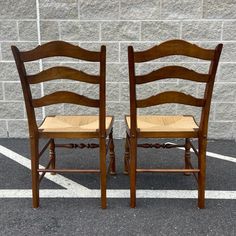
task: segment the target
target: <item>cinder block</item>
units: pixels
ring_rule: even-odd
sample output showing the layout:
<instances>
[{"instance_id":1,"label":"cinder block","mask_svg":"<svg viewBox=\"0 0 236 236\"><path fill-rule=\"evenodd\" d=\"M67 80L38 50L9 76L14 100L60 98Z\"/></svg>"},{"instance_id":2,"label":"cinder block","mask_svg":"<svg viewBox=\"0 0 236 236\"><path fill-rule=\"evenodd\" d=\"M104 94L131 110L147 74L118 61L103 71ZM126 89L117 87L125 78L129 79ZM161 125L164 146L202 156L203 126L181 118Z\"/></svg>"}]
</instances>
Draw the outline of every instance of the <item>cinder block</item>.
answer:
<instances>
[{"instance_id":1,"label":"cinder block","mask_svg":"<svg viewBox=\"0 0 236 236\"><path fill-rule=\"evenodd\" d=\"M211 41L217 41L221 39L221 25L222 23L218 21L212 21L214 22L208 21L185 21L183 22L182 31L182 38L186 40L199 40L204 41L202 40Z\"/></svg>"},{"instance_id":2,"label":"cinder block","mask_svg":"<svg viewBox=\"0 0 236 236\"><path fill-rule=\"evenodd\" d=\"M139 40L140 30L140 23L138 22L127 21L123 21L121 22L102 22L101 25L101 37L103 41L137 41Z\"/></svg>"},{"instance_id":3,"label":"cinder block","mask_svg":"<svg viewBox=\"0 0 236 236\"><path fill-rule=\"evenodd\" d=\"M23 93L21 85L19 82L12 82L10 83L4 83L4 87L5 99L7 101L23 101ZM31 89L33 98L37 98L41 96L41 90L40 85L31 85Z\"/></svg>"},{"instance_id":4,"label":"cinder block","mask_svg":"<svg viewBox=\"0 0 236 236\"><path fill-rule=\"evenodd\" d=\"M236 122L236 103L217 103L215 107L216 107L215 113L215 117L216 121L232 121Z\"/></svg>"},{"instance_id":5,"label":"cinder block","mask_svg":"<svg viewBox=\"0 0 236 236\"><path fill-rule=\"evenodd\" d=\"M18 25L19 31L19 37L20 41L37 41L38 39L37 22L35 21L19 21Z\"/></svg>"},{"instance_id":6,"label":"cinder block","mask_svg":"<svg viewBox=\"0 0 236 236\"><path fill-rule=\"evenodd\" d=\"M76 0L40 0L39 3L40 19L78 19L78 1Z\"/></svg>"},{"instance_id":7,"label":"cinder block","mask_svg":"<svg viewBox=\"0 0 236 236\"><path fill-rule=\"evenodd\" d=\"M124 102L129 102L130 95L129 94L129 83L120 83L120 100Z\"/></svg>"},{"instance_id":8,"label":"cinder block","mask_svg":"<svg viewBox=\"0 0 236 236\"><path fill-rule=\"evenodd\" d=\"M11 120L7 121L8 123L8 127L9 137L20 138L24 138L29 137L28 130L28 124L27 120Z\"/></svg>"},{"instance_id":9,"label":"cinder block","mask_svg":"<svg viewBox=\"0 0 236 236\"><path fill-rule=\"evenodd\" d=\"M234 135L234 131L233 127L234 123L232 122L210 122L208 128L208 138L211 139L233 139L235 134Z\"/></svg>"},{"instance_id":10,"label":"cinder block","mask_svg":"<svg viewBox=\"0 0 236 236\"><path fill-rule=\"evenodd\" d=\"M67 21L65 22L60 22L61 34L61 39L64 40L69 40L74 41L72 40L85 41L98 41L99 39L99 26L98 22L85 22L71 21Z\"/></svg>"},{"instance_id":11,"label":"cinder block","mask_svg":"<svg viewBox=\"0 0 236 236\"><path fill-rule=\"evenodd\" d=\"M220 66L218 68L217 77L217 81L220 82L235 82L236 80L236 63L220 63Z\"/></svg>"},{"instance_id":12,"label":"cinder block","mask_svg":"<svg viewBox=\"0 0 236 236\"><path fill-rule=\"evenodd\" d=\"M236 21L226 21L224 22L223 23L223 40L235 40L236 38L236 29L235 24L236 26Z\"/></svg>"},{"instance_id":13,"label":"cinder block","mask_svg":"<svg viewBox=\"0 0 236 236\"><path fill-rule=\"evenodd\" d=\"M115 116L117 120L123 120L125 114L130 114L128 113L129 111L129 103L127 102L107 102L107 114L109 114Z\"/></svg>"},{"instance_id":14,"label":"cinder block","mask_svg":"<svg viewBox=\"0 0 236 236\"><path fill-rule=\"evenodd\" d=\"M234 42L224 42L223 45L224 45L223 48L220 59L220 62L236 62L236 43ZM204 46L203 47L212 49L215 48L218 43L219 42L206 42L202 41L200 45Z\"/></svg>"},{"instance_id":15,"label":"cinder block","mask_svg":"<svg viewBox=\"0 0 236 236\"><path fill-rule=\"evenodd\" d=\"M203 3L203 18L214 19L235 19L236 17L236 13L235 15L236 9L236 7L235 0L223 0L225 1L219 0L204 0Z\"/></svg>"},{"instance_id":16,"label":"cinder block","mask_svg":"<svg viewBox=\"0 0 236 236\"><path fill-rule=\"evenodd\" d=\"M59 39L59 23L56 21L40 21L40 25L41 39L42 40L46 41L57 40Z\"/></svg>"},{"instance_id":17,"label":"cinder block","mask_svg":"<svg viewBox=\"0 0 236 236\"><path fill-rule=\"evenodd\" d=\"M5 138L8 137L7 127L7 123L6 120L0 120L0 136L1 138Z\"/></svg>"},{"instance_id":18,"label":"cinder block","mask_svg":"<svg viewBox=\"0 0 236 236\"><path fill-rule=\"evenodd\" d=\"M0 86L0 100L3 100L3 83L1 81Z\"/></svg>"},{"instance_id":19,"label":"cinder block","mask_svg":"<svg viewBox=\"0 0 236 236\"><path fill-rule=\"evenodd\" d=\"M159 91L159 87L158 82L155 81L155 82L146 83L146 84L137 85L136 88L136 93L137 99L144 99L149 97L152 96L156 95Z\"/></svg>"},{"instance_id":20,"label":"cinder block","mask_svg":"<svg viewBox=\"0 0 236 236\"><path fill-rule=\"evenodd\" d=\"M46 116L51 115L51 116L56 115L62 115L66 114L64 112L64 105L62 104L57 104L55 105L46 106L45 109L45 114Z\"/></svg>"},{"instance_id":21,"label":"cinder block","mask_svg":"<svg viewBox=\"0 0 236 236\"><path fill-rule=\"evenodd\" d=\"M12 83L4 83L4 89L5 97L6 101L15 100L13 101L20 100L18 101L23 101L23 94L22 90L21 85L19 82L16 82Z\"/></svg>"},{"instance_id":22,"label":"cinder block","mask_svg":"<svg viewBox=\"0 0 236 236\"><path fill-rule=\"evenodd\" d=\"M12 41L17 40L17 26L16 21L0 21L0 41Z\"/></svg>"},{"instance_id":23,"label":"cinder block","mask_svg":"<svg viewBox=\"0 0 236 236\"><path fill-rule=\"evenodd\" d=\"M123 63L114 64L110 63L112 64L107 64L106 80L110 82L128 82L128 65Z\"/></svg>"},{"instance_id":24,"label":"cinder block","mask_svg":"<svg viewBox=\"0 0 236 236\"><path fill-rule=\"evenodd\" d=\"M169 40L175 38L179 38L180 36L180 22L162 21L146 21L141 23L141 37L143 41L160 41Z\"/></svg>"},{"instance_id":25,"label":"cinder block","mask_svg":"<svg viewBox=\"0 0 236 236\"><path fill-rule=\"evenodd\" d=\"M38 42L2 42L1 44L2 60L9 61L14 61L14 60L11 49L11 45L14 45L18 47L20 51L21 49L22 51L26 50L30 50L38 46Z\"/></svg>"},{"instance_id":26,"label":"cinder block","mask_svg":"<svg viewBox=\"0 0 236 236\"><path fill-rule=\"evenodd\" d=\"M99 99L99 86L95 84L93 84L83 83L81 86L81 94L90 98L95 99Z\"/></svg>"},{"instance_id":27,"label":"cinder block","mask_svg":"<svg viewBox=\"0 0 236 236\"><path fill-rule=\"evenodd\" d=\"M15 63L13 62L0 62L0 81L15 81L19 80L19 78Z\"/></svg>"},{"instance_id":28,"label":"cinder block","mask_svg":"<svg viewBox=\"0 0 236 236\"><path fill-rule=\"evenodd\" d=\"M120 91L119 86L120 88L119 83L108 83L110 82L106 83L106 100L109 101L119 101L120 98L119 93L119 89Z\"/></svg>"},{"instance_id":29,"label":"cinder block","mask_svg":"<svg viewBox=\"0 0 236 236\"><path fill-rule=\"evenodd\" d=\"M0 103L0 119L23 119L24 117L24 106L23 102L5 102L5 101Z\"/></svg>"},{"instance_id":30,"label":"cinder block","mask_svg":"<svg viewBox=\"0 0 236 236\"><path fill-rule=\"evenodd\" d=\"M79 93L80 91L80 87L79 83L67 82L70 80L65 81L64 79L64 82L45 82L44 85L44 93L45 95L53 93L57 91L67 91Z\"/></svg>"},{"instance_id":31,"label":"cinder block","mask_svg":"<svg viewBox=\"0 0 236 236\"><path fill-rule=\"evenodd\" d=\"M99 113L99 112L98 108L95 108L77 105L71 104L64 104L64 113L67 115L98 115Z\"/></svg>"},{"instance_id":32,"label":"cinder block","mask_svg":"<svg viewBox=\"0 0 236 236\"><path fill-rule=\"evenodd\" d=\"M179 80L178 88L177 91L182 92L186 94L190 94L191 96L195 96L195 97L197 96L197 92L198 84L195 82L188 81L184 80Z\"/></svg>"},{"instance_id":33,"label":"cinder block","mask_svg":"<svg viewBox=\"0 0 236 236\"><path fill-rule=\"evenodd\" d=\"M147 1L143 0L121 0L120 6L121 10L121 19L126 20L151 20L160 19L160 0L151 0Z\"/></svg>"},{"instance_id":34,"label":"cinder block","mask_svg":"<svg viewBox=\"0 0 236 236\"><path fill-rule=\"evenodd\" d=\"M236 98L236 84L224 83L216 83L213 92L213 101L216 102L234 102L235 104Z\"/></svg>"},{"instance_id":35,"label":"cinder block","mask_svg":"<svg viewBox=\"0 0 236 236\"><path fill-rule=\"evenodd\" d=\"M36 1L22 0L13 1L11 0L1 0L0 5L0 19L36 19Z\"/></svg>"},{"instance_id":36,"label":"cinder block","mask_svg":"<svg viewBox=\"0 0 236 236\"><path fill-rule=\"evenodd\" d=\"M162 3L161 15L161 19L174 19L172 20L181 19L200 19L202 16L202 2L200 1L190 0L186 1L178 0L163 0Z\"/></svg>"},{"instance_id":37,"label":"cinder block","mask_svg":"<svg viewBox=\"0 0 236 236\"><path fill-rule=\"evenodd\" d=\"M113 124L113 137L116 138L120 138L121 126L122 121L115 120Z\"/></svg>"},{"instance_id":38,"label":"cinder block","mask_svg":"<svg viewBox=\"0 0 236 236\"><path fill-rule=\"evenodd\" d=\"M84 0L80 1L79 9L80 15L80 19L85 20L118 20L119 16L119 1L107 0L99 1L101 0Z\"/></svg>"}]
</instances>

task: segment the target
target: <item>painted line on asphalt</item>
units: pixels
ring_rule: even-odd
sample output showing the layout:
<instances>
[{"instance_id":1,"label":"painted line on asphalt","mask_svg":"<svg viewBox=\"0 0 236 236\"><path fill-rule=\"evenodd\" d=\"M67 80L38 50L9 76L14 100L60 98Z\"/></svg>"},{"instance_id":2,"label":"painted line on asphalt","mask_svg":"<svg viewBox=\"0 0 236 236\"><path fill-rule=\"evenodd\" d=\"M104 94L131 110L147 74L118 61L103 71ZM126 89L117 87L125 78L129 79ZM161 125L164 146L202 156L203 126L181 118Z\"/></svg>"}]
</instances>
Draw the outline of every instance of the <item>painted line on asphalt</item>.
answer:
<instances>
[{"instance_id":1,"label":"painted line on asphalt","mask_svg":"<svg viewBox=\"0 0 236 236\"><path fill-rule=\"evenodd\" d=\"M206 152L206 154L207 156L219 159L226 161L228 161L236 163L236 157L233 157L219 154L211 152ZM178 149L185 150L184 148L180 147L178 147ZM191 147L190 151L194 153L193 149ZM174 143L169 143L172 144L176 144Z\"/></svg>"},{"instance_id":2,"label":"painted line on asphalt","mask_svg":"<svg viewBox=\"0 0 236 236\"><path fill-rule=\"evenodd\" d=\"M137 198L160 198L181 199L197 199L197 194L198 196L197 190L137 190L136 195ZM50 189L41 189L40 192L40 198L100 198L101 194L99 189L88 190L80 191L62 190ZM206 190L206 199L215 199L236 200L236 191ZM32 198L32 194L31 190L27 189L20 189L18 190L0 190L0 198ZM130 198L130 191L127 189L107 189L107 198Z\"/></svg>"},{"instance_id":3,"label":"painted line on asphalt","mask_svg":"<svg viewBox=\"0 0 236 236\"><path fill-rule=\"evenodd\" d=\"M77 189L78 191L83 190L89 190L89 189L67 178L59 174L53 175L52 175L48 173L44 177L53 182L67 189ZM31 169L31 160L9 149L1 145L0 146L0 153L12 160L29 169ZM44 166L40 165L38 166L41 168L45 168Z\"/></svg>"}]
</instances>

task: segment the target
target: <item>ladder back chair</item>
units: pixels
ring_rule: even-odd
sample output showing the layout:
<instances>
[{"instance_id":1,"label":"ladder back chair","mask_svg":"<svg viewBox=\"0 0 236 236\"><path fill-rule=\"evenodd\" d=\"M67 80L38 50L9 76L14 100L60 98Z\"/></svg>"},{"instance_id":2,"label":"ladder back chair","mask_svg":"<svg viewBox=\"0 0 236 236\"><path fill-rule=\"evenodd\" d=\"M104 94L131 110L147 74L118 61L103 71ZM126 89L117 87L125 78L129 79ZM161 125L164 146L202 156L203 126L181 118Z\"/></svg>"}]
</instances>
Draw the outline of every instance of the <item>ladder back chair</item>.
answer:
<instances>
[{"instance_id":1,"label":"ladder back chair","mask_svg":"<svg viewBox=\"0 0 236 236\"><path fill-rule=\"evenodd\" d=\"M33 199L33 208L39 207L39 185L46 172L50 172L54 174L58 172L73 173L100 173L101 199L101 204L102 208L106 208L106 153L110 150L110 159L109 170L111 174L115 174L115 161L113 137L112 132L113 120L113 116L106 116L106 93L105 89L106 65L106 47L102 46L99 52L89 51L74 45L61 41L52 41L28 51L19 51L17 47L12 46L12 50L18 71L23 91L28 120L31 154L32 187ZM99 148L100 162L100 169L56 169L55 157L55 147L76 148ZM54 80L61 79L71 80L95 84L99 85L99 99L94 99L69 91L57 91L36 99L32 97L30 85ZM24 63L56 56L61 57L68 57L92 62L99 63L100 70L98 75L91 75L80 70L64 66L56 66L43 70L36 74L27 74ZM98 115L72 115L62 115L46 116L40 126L37 125L36 119L35 108L56 104L62 104L66 103L91 107L98 109ZM85 143L75 144L55 144L55 138L63 138L68 139L75 138L86 139L95 138L100 142L97 144L93 143L83 144ZM49 146L49 151L50 161L45 169L39 168L39 160L43 153ZM39 152L39 141L41 138L49 140L45 146Z\"/></svg>"},{"instance_id":2,"label":"ladder back chair","mask_svg":"<svg viewBox=\"0 0 236 236\"><path fill-rule=\"evenodd\" d=\"M192 173L196 178L198 183L198 208L205 208L205 183L206 161L206 152L209 114L215 77L222 48L222 44L217 45L215 49L211 50L202 48L198 46L182 40L170 40L155 46L150 49L143 51L134 51L133 46L128 47L129 76L130 92L130 115L125 115L126 129L126 140L124 160L124 172L129 174L130 178L130 205L133 209L136 205L136 174L140 172L159 172L177 173L182 172L188 175ZM185 167L181 169L141 169L137 168L137 147L150 148L154 147L157 148L163 147L164 148L181 147L185 147ZM205 92L202 98L198 98L189 94L177 91L168 91L162 92L144 99L137 99L136 86L155 81L173 78L188 80L205 84ZM197 72L181 66L165 66L148 74L136 75L136 64L150 61L156 59L174 55L180 55L210 61L209 71L205 74ZM137 108L144 108L168 103L175 103L193 106L201 108L201 115L199 125L192 115L137 115ZM185 138L185 145L180 145L167 143L163 144L142 144L137 141L140 138ZM194 168L190 161L190 149L193 149L198 158L198 167ZM198 151L193 145L190 138L196 138L198 141Z\"/></svg>"}]
</instances>

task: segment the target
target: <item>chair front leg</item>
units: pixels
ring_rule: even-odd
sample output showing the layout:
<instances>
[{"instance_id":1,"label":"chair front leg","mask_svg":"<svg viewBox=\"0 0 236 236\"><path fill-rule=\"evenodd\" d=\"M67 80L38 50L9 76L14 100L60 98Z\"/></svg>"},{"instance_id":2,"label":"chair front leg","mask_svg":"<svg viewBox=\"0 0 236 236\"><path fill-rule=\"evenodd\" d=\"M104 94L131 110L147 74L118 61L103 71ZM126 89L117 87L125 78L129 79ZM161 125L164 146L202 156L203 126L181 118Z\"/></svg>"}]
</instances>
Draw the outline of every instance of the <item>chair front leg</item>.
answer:
<instances>
[{"instance_id":1,"label":"chair front leg","mask_svg":"<svg viewBox=\"0 0 236 236\"><path fill-rule=\"evenodd\" d=\"M135 208L136 204L136 176L137 158L137 139L136 137L132 137L132 135L131 134L130 141L130 170L129 174L130 178L130 206L131 208Z\"/></svg>"},{"instance_id":2,"label":"chair front leg","mask_svg":"<svg viewBox=\"0 0 236 236\"><path fill-rule=\"evenodd\" d=\"M105 137L101 137L99 138L100 154L100 177L101 195L101 206L104 210L105 209L107 204L106 203L106 141Z\"/></svg>"},{"instance_id":3,"label":"chair front leg","mask_svg":"<svg viewBox=\"0 0 236 236\"><path fill-rule=\"evenodd\" d=\"M204 136L203 138L199 138L198 144L199 148L198 165L198 169L199 167L200 171L198 175L198 207L201 208L205 208L205 188L206 170L206 152L207 140Z\"/></svg>"},{"instance_id":4,"label":"chair front leg","mask_svg":"<svg viewBox=\"0 0 236 236\"><path fill-rule=\"evenodd\" d=\"M116 175L116 164L115 159L114 144L113 135L113 131L112 129L109 135L110 142L109 149L110 163L109 167L110 165L109 173L112 175Z\"/></svg>"},{"instance_id":5,"label":"chair front leg","mask_svg":"<svg viewBox=\"0 0 236 236\"><path fill-rule=\"evenodd\" d=\"M187 138L185 140L185 169L189 169L191 168L190 164L190 160L191 156L190 151L191 146L190 144L190 140L191 139ZM187 172L183 174L187 175L186 176L192 175L188 172Z\"/></svg>"},{"instance_id":6,"label":"chair front leg","mask_svg":"<svg viewBox=\"0 0 236 236\"><path fill-rule=\"evenodd\" d=\"M130 157L129 148L129 137L127 133L126 135L125 146L124 161L124 174L128 174L129 172L129 161Z\"/></svg>"},{"instance_id":7,"label":"chair front leg","mask_svg":"<svg viewBox=\"0 0 236 236\"><path fill-rule=\"evenodd\" d=\"M54 139L51 139L50 142L49 147L49 151L50 163L51 161L50 167L51 169L55 169L55 160L56 162L55 153L55 144ZM51 172L51 175L55 175L56 174L55 172Z\"/></svg>"},{"instance_id":8,"label":"chair front leg","mask_svg":"<svg viewBox=\"0 0 236 236\"><path fill-rule=\"evenodd\" d=\"M32 137L30 138L31 154L31 164L32 182L32 186L33 208L38 208L39 206L39 172L37 171L39 167L39 141L37 137Z\"/></svg>"}]
</instances>

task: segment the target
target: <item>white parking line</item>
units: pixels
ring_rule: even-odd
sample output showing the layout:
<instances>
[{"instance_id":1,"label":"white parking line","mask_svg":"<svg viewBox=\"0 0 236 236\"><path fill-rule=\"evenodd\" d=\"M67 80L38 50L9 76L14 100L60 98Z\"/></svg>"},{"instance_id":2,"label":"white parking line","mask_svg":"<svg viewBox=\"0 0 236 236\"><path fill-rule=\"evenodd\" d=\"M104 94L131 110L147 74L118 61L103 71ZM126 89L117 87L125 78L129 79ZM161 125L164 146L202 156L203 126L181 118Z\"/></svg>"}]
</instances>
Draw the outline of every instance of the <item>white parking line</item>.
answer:
<instances>
[{"instance_id":1,"label":"white parking line","mask_svg":"<svg viewBox=\"0 0 236 236\"><path fill-rule=\"evenodd\" d=\"M40 189L40 197L43 198L100 198L100 189L90 189L79 184L65 177L58 174L56 175L50 175L48 174L44 177L63 187L67 189ZM137 190L137 198L167 198L190 199L197 198L197 190ZM14 161L29 169L31 168L31 164L30 160L19 154L5 147L0 145L0 153ZM30 189L0 189L0 198L32 198L32 193ZM226 191L210 190L206 190L206 199L236 199L236 191ZM131 192L127 189L107 189L107 198L129 198ZM236 163L236 158L222 155L210 152L207 152L207 155L216 158ZM40 168L44 168L42 165Z\"/></svg>"},{"instance_id":2,"label":"white parking line","mask_svg":"<svg viewBox=\"0 0 236 236\"><path fill-rule=\"evenodd\" d=\"M162 199L160 198L179 199L197 199L197 190L137 190L136 197L139 198L157 198ZM40 192L40 197L43 198L100 198L100 190L98 189L79 191L71 191L70 189L66 190L56 189L41 189ZM27 189L16 189L12 190L6 189L8 190L0 190L0 198L31 198L32 194L31 190ZM236 191L228 191L206 190L206 199L226 199L231 200L236 199ZM130 198L130 191L126 189L107 189L107 198Z\"/></svg>"},{"instance_id":3,"label":"white parking line","mask_svg":"<svg viewBox=\"0 0 236 236\"><path fill-rule=\"evenodd\" d=\"M85 187L63 176L59 174L55 175L46 174L44 177L63 187L67 189L77 189L78 191L83 190L87 190L89 189ZM31 161L27 158L5 147L1 145L0 146L0 153L12 160L29 169L31 169ZM44 166L40 165L39 167L41 168L45 168Z\"/></svg>"}]
</instances>

